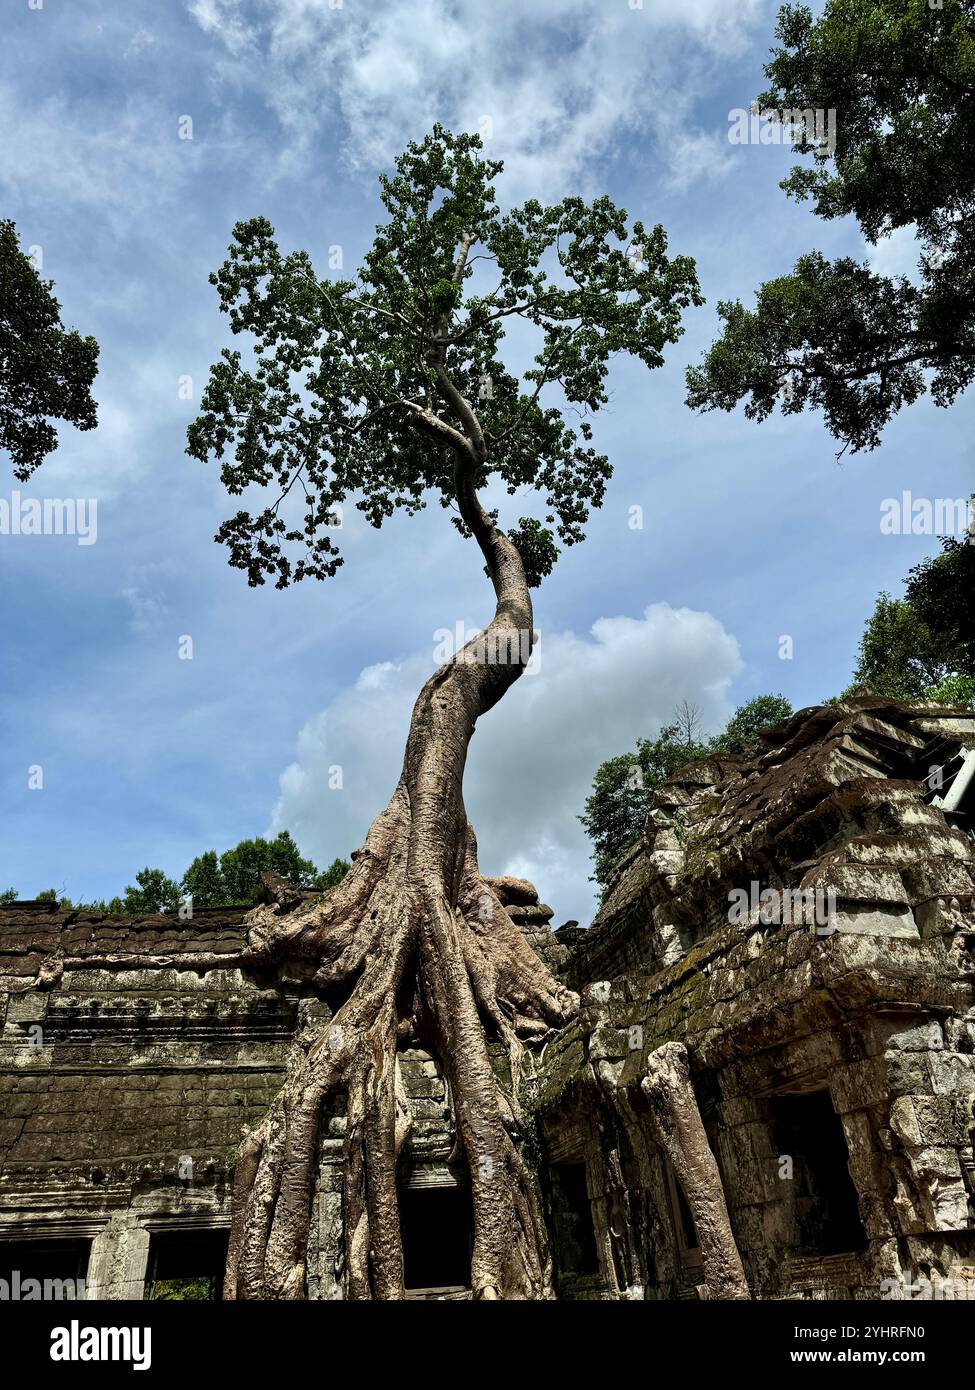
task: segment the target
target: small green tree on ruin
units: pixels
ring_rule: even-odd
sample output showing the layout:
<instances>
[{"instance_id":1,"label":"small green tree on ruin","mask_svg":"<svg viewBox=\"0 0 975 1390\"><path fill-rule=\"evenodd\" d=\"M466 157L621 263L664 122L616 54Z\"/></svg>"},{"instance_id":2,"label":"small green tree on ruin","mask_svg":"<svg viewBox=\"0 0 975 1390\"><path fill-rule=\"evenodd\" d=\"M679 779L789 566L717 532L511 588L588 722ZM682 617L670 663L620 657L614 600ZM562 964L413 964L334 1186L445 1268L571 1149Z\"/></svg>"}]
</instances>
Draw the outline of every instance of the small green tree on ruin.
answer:
<instances>
[{"instance_id":1,"label":"small green tree on ruin","mask_svg":"<svg viewBox=\"0 0 975 1390\"><path fill-rule=\"evenodd\" d=\"M304 1298L306 1252L322 1107L339 1092L347 1097L344 1179L347 1298L399 1299L405 1296L395 1170L409 1124L398 1079L397 1041L412 1036L437 1051L446 1070L457 1136L470 1173L474 1228L472 1286L475 1299L551 1297L551 1264L535 1173L519 1146L519 1080L527 1044L568 1021L578 1004L531 950L481 871L461 789L467 749L477 723L522 675L534 642L531 589L553 570L559 547L582 541L590 510L601 505L612 468L593 446L590 419L605 403L610 358L628 352L653 369L680 334L682 310L701 301L692 260L668 257L664 230L633 223L605 197L499 211L492 185L503 166L482 156L480 139L438 129L408 147L380 188L387 215L355 281L322 280L305 252L282 253L266 220L238 223L228 258L213 280L233 331L249 342L249 354L225 350L214 365L188 443L192 456L219 459L225 489L245 501L217 533L252 585L328 578L342 564L333 518L344 504L355 505L377 530L398 508L414 515L433 497L472 547L494 591L495 612L485 630L428 679L415 704L399 780L345 877L318 902L283 913L273 905L252 913L246 964L300 957L315 962L314 986L333 1011L331 1021L295 1060L270 1114L244 1141L237 1166L226 1292L231 1298ZM503 519L480 499L490 482L538 497L540 516ZM504 360L505 326L520 319L538 333L538 356L520 376ZM507 1047L513 1084L500 1081L489 1061L490 1040Z\"/></svg>"},{"instance_id":2,"label":"small green tree on ruin","mask_svg":"<svg viewBox=\"0 0 975 1390\"><path fill-rule=\"evenodd\" d=\"M644 833L655 791L674 773L693 762L717 755L751 754L760 747L759 731L787 719L793 712L790 702L780 695L768 694L755 697L736 709L722 732L707 741L700 739L700 714L684 700L674 711L674 722L661 728L656 739L638 738L634 752L618 755L601 763L594 774L591 794L586 798L584 813L579 817L593 846L594 873L590 876L605 893L613 873L625 854Z\"/></svg>"}]
</instances>

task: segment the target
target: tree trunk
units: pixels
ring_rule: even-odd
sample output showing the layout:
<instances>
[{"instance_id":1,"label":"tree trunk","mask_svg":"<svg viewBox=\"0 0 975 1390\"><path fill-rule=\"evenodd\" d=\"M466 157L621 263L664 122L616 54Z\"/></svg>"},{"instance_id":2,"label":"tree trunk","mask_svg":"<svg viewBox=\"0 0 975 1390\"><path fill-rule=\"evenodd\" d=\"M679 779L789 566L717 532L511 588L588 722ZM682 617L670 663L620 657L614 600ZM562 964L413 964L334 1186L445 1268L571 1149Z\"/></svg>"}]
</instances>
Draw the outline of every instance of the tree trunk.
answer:
<instances>
[{"instance_id":1,"label":"tree trunk","mask_svg":"<svg viewBox=\"0 0 975 1390\"><path fill-rule=\"evenodd\" d=\"M688 1054L682 1043L667 1043L650 1054L641 1087L649 1102L658 1134L689 1205L697 1234L704 1268L704 1291L706 1298L748 1300L751 1296L731 1227L718 1165L710 1148L691 1081Z\"/></svg>"},{"instance_id":2,"label":"tree trunk","mask_svg":"<svg viewBox=\"0 0 975 1390\"><path fill-rule=\"evenodd\" d=\"M283 914L273 906L258 909L251 918L248 955L253 964L297 956L318 961L314 982L328 1000L342 999L331 1021L308 1046L296 1043L287 1080L266 1119L243 1142L236 1171L225 1297L255 1299L299 1299L305 1297L306 1253L323 1105L337 1091L348 1095L343 1186L347 1298L399 1299L405 1296L395 1166L406 1133L398 1097L397 1040L414 1035L430 1041L444 1064L457 1134L469 1167L474 1221L472 1292L475 1298L551 1298L551 1265L537 1182L514 1140L523 1043L567 1022L579 1001L549 974L478 869L475 838L467 821L461 789L467 750L477 719L494 705L522 672L533 643L531 598L519 552L479 507L468 473L457 469L460 511L484 553L498 603L490 626L426 682L414 707L400 780L387 807L376 819L347 877L318 904ZM490 1064L488 1033L505 1042L511 1062L512 1089L501 1086Z\"/></svg>"}]
</instances>

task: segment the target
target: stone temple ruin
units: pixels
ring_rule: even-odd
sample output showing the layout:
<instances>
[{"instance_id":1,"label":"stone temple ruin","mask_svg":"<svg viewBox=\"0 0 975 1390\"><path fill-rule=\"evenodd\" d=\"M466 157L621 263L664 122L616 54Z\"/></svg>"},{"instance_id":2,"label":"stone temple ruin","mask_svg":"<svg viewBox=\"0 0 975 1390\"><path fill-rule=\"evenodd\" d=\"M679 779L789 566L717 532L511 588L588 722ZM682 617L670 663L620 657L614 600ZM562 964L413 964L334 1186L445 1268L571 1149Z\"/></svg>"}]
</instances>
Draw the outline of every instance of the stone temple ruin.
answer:
<instances>
[{"instance_id":1,"label":"stone temple ruin","mask_svg":"<svg viewBox=\"0 0 975 1390\"><path fill-rule=\"evenodd\" d=\"M583 998L578 1018L538 1049L524 1096L526 1139L540 1168L560 1299L886 1298L934 1288L950 1298L975 1296L975 714L868 698L805 710L766 734L756 757L711 759L682 769L657 792L644 837L624 857L592 927L550 930L552 913L522 879L493 881L533 946ZM280 1084L295 1036L319 1029L328 1016L299 966L259 979L236 969L180 970L183 952L239 953L248 929L244 910L198 911L190 921L101 917L45 903L14 903L0 909L0 1278L83 1279L87 1298L218 1297L230 1215L230 1176L242 1127L259 1122ZM399 1062L415 1123L400 1173L400 1213L410 1298L469 1298L471 1211L439 1059L405 1039ZM309 1298L343 1297L342 1114L338 1108L324 1120L308 1265Z\"/></svg>"}]
</instances>

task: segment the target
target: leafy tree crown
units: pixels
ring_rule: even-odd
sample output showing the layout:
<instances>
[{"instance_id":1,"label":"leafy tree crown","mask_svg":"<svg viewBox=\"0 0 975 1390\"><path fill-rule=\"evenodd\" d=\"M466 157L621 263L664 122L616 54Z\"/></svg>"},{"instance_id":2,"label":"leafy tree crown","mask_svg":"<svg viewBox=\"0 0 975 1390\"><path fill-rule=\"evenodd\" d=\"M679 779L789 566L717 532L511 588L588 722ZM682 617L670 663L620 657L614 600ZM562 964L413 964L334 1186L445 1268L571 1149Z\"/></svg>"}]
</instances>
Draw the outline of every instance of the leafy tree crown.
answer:
<instances>
[{"instance_id":1,"label":"leafy tree crown","mask_svg":"<svg viewBox=\"0 0 975 1390\"><path fill-rule=\"evenodd\" d=\"M89 392L97 373L98 345L94 339L63 328L58 300L53 296L53 282L42 280L30 258L20 249L14 222L0 219L0 448L9 453L15 478L24 482L57 446L57 435L52 420L63 420L87 431L97 426L96 405Z\"/></svg>"},{"instance_id":2,"label":"leafy tree crown","mask_svg":"<svg viewBox=\"0 0 975 1390\"><path fill-rule=\"evenodd\" d=\"M819 408L842 449L874 449L888 420L929 390L937 405L948 407L975 377L975 244L971 233L975 210L975 0L946 0L934 7L925 0L829 0L815 19L809 6L789 4L780 8L776 33L780 43L765 71L773 85L756 103L762 113L822 113L832 121L835 141L815 144L815 121L803 118L796 145L810 161L794 168L781 186L793 197L811 200L816 214L828 220L852 214L871 243L901 228L915 228L921 250L917 278L884 274L848 256L831 261L815 250L799 258L792 272L761 285L754 310L732 301L718 303L723 330L700 364L688 369L688 404L697 410L730 409L744 401L746 416L762 421L779 405L786 415Z\"/></svg>"},{"instance_id":3,"label":"leafy tree crown","mask_svg":"<svg viewBox=\"0 0 975 1390\"><path fill-rule=\"evenodd\" d=\"M211 370L199 417L188 429L188 453L203 460L215 454L230 495L261 489L260 502L229 517L217 534L253 586L274 575L278 588L308 576L324 579L340 566L335 511L350 500L376 528L398 509L415 514L432 493L446 509L456 502L458 461L469 467L474 488L498 478L510 494L536 491L545 499L546 519L524 518L512 532L532 584L552 570L557 542L580 542L591 509L601 503L611 466L592 446L589 417L607 403L606 378L610 359L620 351L636 355L650 368L661 365L664 347L679 337L682 309L701 302L692 260L668 257L664 230L633 223L606 196L589 203L572 196L549 208L532 199L507 214L498 209L493 184L503 165L482 156L479 136L450 134L439 126L397 158L394 174L380 178L380 197L388 213L354 280L320 279L305 250L282 254L270 224L260 217L236 225L227 261L212 278L233 333L250 338L252 354L225 349ZM540 349L528 369L516 375L501 358L507 324L524 320L540 335Z\"/></svg>"}]
</instances>

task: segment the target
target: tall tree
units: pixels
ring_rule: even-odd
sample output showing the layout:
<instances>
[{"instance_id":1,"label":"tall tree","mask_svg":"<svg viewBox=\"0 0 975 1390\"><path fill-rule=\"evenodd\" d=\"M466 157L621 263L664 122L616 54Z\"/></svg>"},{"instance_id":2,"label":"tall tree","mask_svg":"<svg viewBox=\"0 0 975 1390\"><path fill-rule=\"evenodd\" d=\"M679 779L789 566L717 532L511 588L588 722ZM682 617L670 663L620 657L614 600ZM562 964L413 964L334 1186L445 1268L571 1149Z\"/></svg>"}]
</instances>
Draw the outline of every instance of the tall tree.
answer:
<instances>
[{"instance_id":1,"label":"tall tree","mask_svg":"<svg viewBox=\"0 0 975 1390\"><path fill-rule=\"evenodd\" d=\"M544 207L535 199L503 215L491 185L503 166L480 156L480 139L437 129L398 158L394 175L380 179L387 215L355 281L322 280L305 252L281 253L267 220L238 223L227 261L213 279L233 331L251 340L251 356L225 350L214 366L188 440L191 455L219 458L226 490L264 489L264 501L232 515L217 534L252 585L332 576L342 560L330 521L348 499L378 528L399 508L412 515L433 495L477 549L495 594L495 612L486 629L432 676L416 699L399 782L344 879L321 902L283 916L269 908L252 919L250 960L299 954L317 961L316 985L335 1008L332 1022L300 1057L267 1118L244 1142L236 1175L227 1296L301 1298L321 1107L337 1091L348 1095L345 1179L346 1291L350 1298L400 1299L404 1292L395 1166L403 1136L397 1121L396 1039L411 1032L436 1050L446 1068L458 1137L470 1171L474 1224L472 1280L476 1299L550 1296L551 1268L536 1179L516 1137L523 1044L566 1022L578 1003L533 953L480 870L461 791L467 748L476 725L521 675L534 643L531 589L553 568L558 547L582 541L589 511L601 503L611 465L592 448L589 416L605 404L609 358L626 351L654 368L679 335L682 309L700 302L693 262L668 256L664 230L633 223L605 197ZM492 479L506 490L541 494L543 517L525 517L507 531L479 495ZM517 319L536 329L540 342L534 364L519 378L502 359L505 325ZM489 1037L507 1045L513 1083L501 1080L490 1062ZM553 393L582 418L571 428Z\"/></svg>"},{"instance_id":2,"label":"tall tree","mask_svg":"<svg viewBox=\"0 0 975 1390\"><path fill-rule=\"evenodd\" d=\"M926 628L940 640L946 663L952 671L970 678L975 677L975 536L963 542L953 537L944 537L940 554L922 561L911 570L906 581L906 598ZM970 504L975 517L975 497Z\"/></svg>"},{"instance_id":3,"label":"tall tree","mask_svg":"<svg viewBox=\"0 0 975 1390\"><path fill-rule=\"evenodd\" d=\"M951 671L945 662L942 644L922 620L908 600L892 598L888 593L881 593L862 634L851 694L859 688L900 700L921 700L929 688L937 685Z\"/></svg>"},{"instance_id":4,"label":"tall tree","mask_svg":"<svg viewBox=\"0 0 975 1390\"><path fill-rule=\"evenodd\" d=\"M707 754L709 746L696 740L696 721L679 722L682 708L678 706L676 723L663 727L656 739L638 738L635 752L618 755L603 762L595 772L591 794L586 798L584 814L579 817L593 845L594 872L590 877L605 889L621 858L643 833L654 792L666 778L681 767Z\"/></svg>"},{"instance_id":5,"label":"tall tree","mask_svg":"<svg viewBox=\"0 0 975 1390\"><path fill-rule=\"evenodd\" d=\"M54 282L42 280L30 258L20 249L14 222L3 219L0 223L0 448L10 453L15 478L26 482L43 459L57 447L57 435L52 421L62 420L88 431L96 426L96 405L89 392L97 372L98 345L94 339L62 327L59 302L52 293Z\"/></svg>"},{"instance_id":6,"label":"tall tree","mask_svg":"<svg viewBox=\"0 0 975 1390\"><path fill-rule=\"evenodd\" d=\"M973 380L975 359L975 0L828 0L817 19L804 4L781 7L776 32L780 43L765 71L773 85L757 102L764 113L834 112L836 143L817 143L808 121L799 126L798 150L812 158L812 166L797 166L781 186L793 197L812 200L816 214L828 220L852 214L871 243L899 229L916 228L920 251L917 281L880 274L848 256L831 261L814 251L799 258L792 273L762 284L753 310L736 301L718 304L725 330L700 364L688 371L688 404L701 410L732 409L743 400L747 416L763 421L779 402L785 414L818 407L842 448L873 449L890 417L929 389L936 404L947 407Z\"/></svg>"},{"instance_id":7,"label":"tall tree","mask_svg":"<svg viewBox=\"0 0 975 1390\"><path fill-rule=\"evenodd\" d=\"M203 909L221 906L228 901L225 883L216 851L210 850L196 857L190 864L184 874L181 885L183 891L191 901L194 909L199 908Z\"/></svg>"},{"instance_id":8,"label":"tall tree","mask_svg":"<svg viewBox=\"0 0 975 1390\"><path fill-rule=\"evenodd\" d=\"M932 699L956 705L971 705L975 696L975 544L944 536L941 552L913 566L905 582L905 598L893 599L888 593L881 593L861 639L854 680L847 695L864 689L894 698L909 700Z\"/></svg>"},{"instance_id":9,"label":"tall tree","mask_svg":"<svg viewBox=\"0 0 975 1390\"><path fill-rule=\"evenodd\" d=\"M317 871L312 861L303 857L289 832L282 830L274 840L269 841L260 837L242 842L220 856L220 874L223 890L223 901L227 903L245 903L253 900L262 873L272 871L289 880L295 887L304 888L313 886Z\"/></svg>"}]
</instances>

